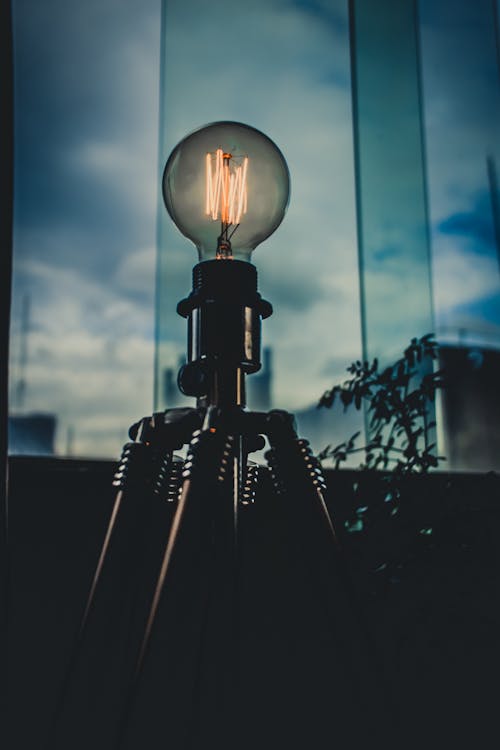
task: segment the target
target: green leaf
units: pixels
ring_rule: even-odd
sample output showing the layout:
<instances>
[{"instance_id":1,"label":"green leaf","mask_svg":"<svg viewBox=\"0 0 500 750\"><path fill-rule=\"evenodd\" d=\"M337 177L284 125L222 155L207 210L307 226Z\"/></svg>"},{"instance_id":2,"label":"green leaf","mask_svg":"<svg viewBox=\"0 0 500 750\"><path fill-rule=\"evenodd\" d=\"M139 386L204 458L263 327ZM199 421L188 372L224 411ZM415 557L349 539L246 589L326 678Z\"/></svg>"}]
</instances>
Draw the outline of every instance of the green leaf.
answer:
<instances>
[{"instance_id":1,"label":"green leaf","mask_svg":"<svg viewBox=\"0 0 500 750\"><path fill-rule=\"evenodd\" d=\"M344 407L346 407L351 404L353 398L353 394L350 392L346 390L342 390L340 396L341 400L344 405Z\"/></svg>"}]
</instances>

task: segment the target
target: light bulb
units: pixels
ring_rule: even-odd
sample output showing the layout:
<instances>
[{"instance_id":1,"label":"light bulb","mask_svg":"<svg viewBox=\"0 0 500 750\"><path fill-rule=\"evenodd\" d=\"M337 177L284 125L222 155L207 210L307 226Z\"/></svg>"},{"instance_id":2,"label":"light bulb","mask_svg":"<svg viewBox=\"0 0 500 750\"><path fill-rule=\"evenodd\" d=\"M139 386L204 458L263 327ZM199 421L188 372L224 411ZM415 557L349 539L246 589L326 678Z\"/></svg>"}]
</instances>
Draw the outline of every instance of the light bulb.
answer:
<instances>
[{"instance_id":1,"label":"light bulb","mask_svg":"<svg viewBox=\"0 0 500 750\"><path fill-rule=\"evenodd\" d=\"M249 261L254 248L272 234L282 221L288 204L290 184L288 167L280 150L266 135L250 126L235 122L223 121L207 125L190 134L177 145L168 159L163 176L163 195L167 210L180 231L197 246L200 261L228 258Z\"/></svg>"}]
</instances>

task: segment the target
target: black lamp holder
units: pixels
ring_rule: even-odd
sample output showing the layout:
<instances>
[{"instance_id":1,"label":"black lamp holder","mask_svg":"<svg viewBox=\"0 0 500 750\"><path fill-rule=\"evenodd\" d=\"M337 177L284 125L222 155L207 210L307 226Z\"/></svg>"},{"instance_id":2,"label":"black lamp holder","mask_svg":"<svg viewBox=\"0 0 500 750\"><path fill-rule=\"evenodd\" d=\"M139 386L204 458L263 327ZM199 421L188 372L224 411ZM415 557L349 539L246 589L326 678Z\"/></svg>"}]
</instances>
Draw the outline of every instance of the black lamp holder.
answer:
<instances>
[{"instance_id":1,"label":"black lamp holder","mask_svg":"<svg viewBox=\"0 0 500 750\"><path fill-rule=\"evenodd\" d=\"M188 321L187 364L181 368L178 378L179 389L186 395L199 397L199 405L235 405L244 406L244 375L254 373L260 369L261 321L272 314L272 305L261 297L257 288L257 268L248 262L230 259L202 261L193 268L193 288L191 294L177 305L177 312Z\"/></svg>"}]
</instances>

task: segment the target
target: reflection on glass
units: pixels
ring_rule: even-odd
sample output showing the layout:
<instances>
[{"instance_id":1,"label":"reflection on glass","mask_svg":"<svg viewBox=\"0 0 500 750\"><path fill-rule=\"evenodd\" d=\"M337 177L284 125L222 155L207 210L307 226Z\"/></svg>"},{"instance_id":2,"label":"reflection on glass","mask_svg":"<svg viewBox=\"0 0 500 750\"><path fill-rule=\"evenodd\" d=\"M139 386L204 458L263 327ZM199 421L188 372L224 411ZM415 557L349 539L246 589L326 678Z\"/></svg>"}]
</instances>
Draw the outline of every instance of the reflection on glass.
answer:
<instances>
[{"instance_id":1,"label":"reflection on glass","mask_svg":"<svg viewBox=\"0 0 500 750\"><path fill-rule=\"evenodd\" d=\"M358 232L364 356L367 360L376 357L389 361L395 359L412 339L433 331L428 227L426 199L415 3L411 1L402 2L357 0L351 4L354 126L355 131Z\"/></svg>"},{"instance_id":2,"label":"reflection on glass","mask_svg":"<svg viewBox=\"0 0 500 750\"><path fill-rule=\"evenodd\" d=\"M442 400L442 420L447 468L482 471L500 468L500 402L497 385L500 375L500 237L498 175L500 167L500 112L498 12L498 0L477 0L473 3L448 0L420 0L423 84L426 102L426 128L437 336L443 344L441 359L448 373Z\"/></svg>"},{"instance_id":3,"label":"reflection on glass","mask_svg":"<svg viewBox=\"0 0 500 750\"><path fill-rule=\"evenodd\" d=\"M498 196L497 172L500 167L500 107L497 8L496 0L481 0L471 3L448 0L421 0L423 86L426 99L426 134L433 256L434 286L437 331L440 339L454 344L496 346L500 343L500 280L495 218Z\"/></svg>"},{"instance_id":4,"label":"reflection on glass","mask_svg":"<svg viewBox=\"0 0 500 750\"><path fill-rule=\"evenodd\" d=\"M253 252L252 261L258 268L260 293L272 302L275 311L263 328L263 345L270 347L265 371L247 378L249 408L280 407L296 412L301 430L315 441L318 450L338 439L338 443L351 433L351 420L315 407L323 391L345 376L347 365L361 353L356 245L347 7L344 0L334 0L323 4L257 0L248 4L216 0L208 4L199 0L163 3L161 112L159 170L179 140L205 123L227 120L251 124L268 135L284 153L291 173L292 193L286 219L275 234ZM188 293L194 260L190 242L178 234L160 201L158 211L158 268L156 378L155 401L157 410L179 403L171 388L178 361L186 349L185 322L175 314L176 303ZM220 17L225 19L224 39L237 46L237 54L214 56L213 39L220 35ZM249 152L248 173L248 219L251 208L252 159ZM217 158L212 147L211 182L216 178Z\"/></svg>"},{"instance_id":5,"label":"reflection on glass","mask_svg":"<svg viewBox=\"0 0 500 750\"><path fill-rule=\"evenodd\" d=\"M369 0L353 0L350 5L353 114L355 139L359 262L364 359L370 361L375 358L388 366L397 360L413 338L419 338L433 331L430 254L423 143L423 132L416 5L413 0L400 1L384 0L374 3ZM432 370L432 360L425 358L419 367L419 375ZM366 412L366 432L370 434L371 412ZM434 422L434 407L429 405L428 423Z\"/></svg>"}]
</instances>

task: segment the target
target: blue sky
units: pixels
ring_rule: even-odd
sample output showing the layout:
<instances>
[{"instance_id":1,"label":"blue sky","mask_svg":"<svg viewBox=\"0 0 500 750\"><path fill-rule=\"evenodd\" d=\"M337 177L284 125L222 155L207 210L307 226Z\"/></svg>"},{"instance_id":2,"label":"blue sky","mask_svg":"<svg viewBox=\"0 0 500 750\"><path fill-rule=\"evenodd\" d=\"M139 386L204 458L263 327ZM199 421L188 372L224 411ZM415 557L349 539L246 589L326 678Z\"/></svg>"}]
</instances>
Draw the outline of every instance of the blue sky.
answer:
<instances>
[{"instance_id":1,"label":"blue sky","mask_svg":"<svg viewBox=\"0 0 500 750\"><path fill-rule=\"evenodd\" d=\"M314 401L361 351L347 8L341 0L256 0L249 4L171 0L167 15L167 52L165 68L165 129L159 143L160 83L160 0L44 0L14 0L16 127L16 164L12 380L17 377L19 318L23 293L31 296L27 409L57 412L60 422L58 450L63 451L67 426L75 427L75 451L83 455L115 455L130 423L152 410L154 339L154 288L159 171L171 148L189 131L214 119L240 119L264 131L278 143L288 161L293 182L289 213L275 235L255 252L262 293L275 304L276 314L265 323L264 340L275 348L275 399L283 408L300 408ZM492 340L499 337L499 276L487 190L485 151L499 159L499 123L498 74L491 30L484 21L490 2L467 3L421 0L424 94L436 318L441 327L479 329ZM175 315L175 302L188 291L196 253L161 213L161 224L166 251L166 363L174 364L184 347L185 323ZM217 55L222 18L226 52Z\"/></svg>"}]
</instances>

